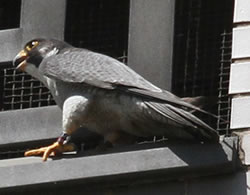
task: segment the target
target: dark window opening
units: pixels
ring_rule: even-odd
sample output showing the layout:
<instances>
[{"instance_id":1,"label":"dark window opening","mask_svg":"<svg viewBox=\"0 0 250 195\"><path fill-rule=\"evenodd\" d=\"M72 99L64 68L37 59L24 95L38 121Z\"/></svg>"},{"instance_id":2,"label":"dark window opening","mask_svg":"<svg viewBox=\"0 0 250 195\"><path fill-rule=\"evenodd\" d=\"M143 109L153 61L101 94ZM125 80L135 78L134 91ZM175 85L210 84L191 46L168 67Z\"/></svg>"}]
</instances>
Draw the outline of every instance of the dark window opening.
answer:
<instances>
[{"instance_id":1,"label":"dark window opening","mask_svg":"<svg viewBox=\"0 0 250 195\"><path fill-rule=\"evenodd\" d=\"M65 37L65 41L73 45L73 46L85 48L102 53L106 54L119 59L126 58L127 51L128 45L128 36L129 14L129 0L118 1L116 0L75 0L73 1L67 1L66 22Z\"/></svg>"},{"instance_id":2,"label":"dark window opening","mask_svg":"<svg viewBox=\"0 0 250 195\"><path fill-rule=\"evenodd\" d=\"M175 94L181 97L199 96L216 97L217 99L217 104L208 110L218 115L219 119L204 118L205 121L215 128L217 128L221 134L228 134L230 111L230 100L228 96L229 72L230 71L231 55L233 11L234 1L223 0L221 1L212 0L208 1L196 0L177 0L176 3L175 28L174 49L173 74L173 84L172 89Z\"/></svg>"},{"instance_id":3,"label":"dark window opening","mask_svg":"<svg viewBox=\"0 0 250 195\"><path fill-rule=\"evenodd\" d=\"M20 23L20 18L21 4L21 0L12 1L6 0L1 0L0 3L0 30L6 29L17 28L19 27Z\"/></svg>"}]
</instances>

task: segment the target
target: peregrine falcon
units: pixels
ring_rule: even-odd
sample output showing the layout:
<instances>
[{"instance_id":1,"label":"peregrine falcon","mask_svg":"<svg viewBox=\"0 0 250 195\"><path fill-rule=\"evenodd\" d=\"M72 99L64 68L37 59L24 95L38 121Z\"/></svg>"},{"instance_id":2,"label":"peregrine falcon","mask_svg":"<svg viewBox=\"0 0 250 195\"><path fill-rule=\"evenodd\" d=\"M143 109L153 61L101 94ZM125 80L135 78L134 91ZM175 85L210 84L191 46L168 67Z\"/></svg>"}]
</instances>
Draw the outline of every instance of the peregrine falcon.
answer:
<instances>
[{"instance_id":1,"label":"peregrine falcon","mask_svg":"<svg viewBox=\"0 0 250 195\"><path fill-rule=\"evenodd\" d=\"M162 135L170 139L174 139L206 141L218 141L219 137L218 132L209 126L192 114L193 109L199 112L206 112L174 95L173 94L154 85L134 71L130 67L111 57L85 49L74 47L62 41L51 39L39 39L32 40L26 44L13 61L14 66L18 69L28 73L42 82L51 92L57 104L62 110L62 134L55 143L50 146L25 152L25 156L36 155L43 155L44 162L52 153L68 151L72 149L67 141L74 131L80 127L84 127L103 136L105 140L115 145L133 143L136 137L144 137Z\"/></svg>"}]
</instances>

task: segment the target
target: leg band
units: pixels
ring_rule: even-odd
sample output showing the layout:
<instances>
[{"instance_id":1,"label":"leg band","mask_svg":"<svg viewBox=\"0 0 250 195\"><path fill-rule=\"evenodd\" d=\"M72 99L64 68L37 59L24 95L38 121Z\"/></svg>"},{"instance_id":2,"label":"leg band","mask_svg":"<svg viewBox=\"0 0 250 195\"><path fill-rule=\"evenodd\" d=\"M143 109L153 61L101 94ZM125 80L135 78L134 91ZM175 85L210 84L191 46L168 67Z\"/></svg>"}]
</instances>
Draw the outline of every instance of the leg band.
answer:
<instances>
[{"instance_id":1,"label":"leg band","mask_svg":"<svg viewBox=\"0 0 250 195\"><path fill-rule=\"evenodd\" d=\"M63 132L63 133L57 140L58 143L62 145L63 145L69 142L70 137L67 133Z\"/></svg>"}]
</instances>

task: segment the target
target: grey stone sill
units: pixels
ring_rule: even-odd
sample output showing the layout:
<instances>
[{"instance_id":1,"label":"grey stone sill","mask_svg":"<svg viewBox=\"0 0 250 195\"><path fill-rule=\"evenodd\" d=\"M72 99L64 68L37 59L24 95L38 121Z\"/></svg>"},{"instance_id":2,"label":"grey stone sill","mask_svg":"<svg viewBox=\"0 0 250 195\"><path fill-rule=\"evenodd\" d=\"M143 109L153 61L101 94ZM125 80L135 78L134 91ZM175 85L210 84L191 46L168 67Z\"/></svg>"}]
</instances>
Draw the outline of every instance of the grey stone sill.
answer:
<instances>
[{"instance_id":1,"label":"grey stone sill","mask_svg":"<svg viewBox=\"0 0 250 195\"><path fill-rule=\"evenodd\" d=\"M61 110L56 106L48 106L46 107L34 108L19 110L8 111L0 112L0 158L1 156L1 152L23 150L23 149L32 148L42 145L47 145L53 142L61 135L62 131L61 125L62 121ZM85 143L90 143L97 142L102 138L98 135L85 129L76 132L72 137L73 140L76 141L80 140Z\"/></svg>"},{"instance_id":2,"label":"grey stone sill","mask_svg":"<svg viewBox=\"0 0 250 195\"><path fill-rule=\"evenodd\" d=\"M226 139L219 144L178 143L168 144L149 144L133 146L124 150L117 151L119 149L110 150L105 154L87 156L87 153L75 155L64 155L59 159L50 160L44 163L40 157L31 157L0 160L0 193L6 190L16 190L33 187L46 187L50 186L55 187L61 186L66 183L77 183L81 185L88 185L96 182L101 183L105 183L110 180L115 180L115 183L133 182L137 181L144 182L153 181L161 179L166 180L171 180L189 177L196 177L234 172L236 168L238 154L237 149L237 138L233 137ZM0 150L6 151L10 148L18 148L21 146L32 147L34 141L44 143L45 140L51 140L56 138L61 132L61 110L55 106L36 108L14 111L0 112L0 122L1 126L0 143ZM89 140L84 130L83 138Z\"/></svg>"},{"instance_id":3,"label":"grey stone sill","mask_svg":"<svg viewBox=\"0 0 250 195\"><path fill-rule=\"evenodd\" d=\"M52 139L58 137L61 133L61 110L56 106L47 106L49 107L33 108L29 109L8 111L0 112L0 122L1 128L0 133L1 131L0 140L0 150L4 148L9 148L9 146L13 147L22 145L22 143L26 145L30 142Z\"/></svg>"},{"instance_id":4,"label":"grey stone sill","mask_svg":"<svg viewBox=\"0 0 250 195\"><path fill-rule=\"evenodd\" d=\"M216 174L232 173L236 170L237 158L237 137L227 138L219 144L198 144L184 143L168 144L147 148L138 146L137 150L120 152L118 151L111 153L88 156L80 155L65 155L58 159L50 160L43 163L40 157L30 157L4 160L0 160L0 193L7 190L28 188L33 186L42 187L58 187L68 183L77 183L83 185L88 185L95 182L102 183L106 183L111 180L116 182L109 183L121 184L125 182L129 183L137 181L144 182L159 180L171 180L205 176Z\"/></svg>"}]
</instances>

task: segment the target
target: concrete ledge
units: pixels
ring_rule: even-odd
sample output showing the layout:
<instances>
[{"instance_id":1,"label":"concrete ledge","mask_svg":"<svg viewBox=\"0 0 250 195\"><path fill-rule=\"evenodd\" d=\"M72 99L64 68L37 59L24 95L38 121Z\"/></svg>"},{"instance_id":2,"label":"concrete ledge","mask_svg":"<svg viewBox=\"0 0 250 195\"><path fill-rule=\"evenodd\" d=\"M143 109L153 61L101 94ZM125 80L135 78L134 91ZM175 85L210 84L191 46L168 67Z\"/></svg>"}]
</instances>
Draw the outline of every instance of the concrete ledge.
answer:
<instances>
[{"instance_id":1,"label":"concrete ledge","mask_svg":"<svg viewBox=\"0 0 250 195\"><path fill-rule=\"evenodd\" d=\"M35 108L29 109L19 110L0 112L1 135L0 138L0 148L10 146L14 147L14 145L26 142L51 139L58 137L61 133L61 113L60 109L56 106L49 106L47 107Z\"/></svg>"},{"instance_id":2,"label":"concrete ledge","mask_svg":"<svg viewBox=\"0 0 250 195\"><path fill-rule=\"evenodd\" d=\"M242 165L246 166L250 166L250 144L249 146L250 140L250 131L248 130L244 130L246 131L241 131L237 132L237 134L239 137L240 142L239 145L239 157L241 161Z\"/></svg>"},{"instance_id":3,"label":"concrete ledge","mask_svg":"<svg viewBox=\"0 0 250 195\"><path fill-rule=\"evenodd\" d=\"M3 160L0 161L0 193L10 190L27 189L36 186L36 191L40 188L51 186L57 188L61 185L67 183L80 183L83 185L98 182L98 185L113 179L112 185L122 184L122 182L139 181L152 181L161 179L165 180L169 180L201 176L234 172L236 168L237 156L237 138L228 138L220 144L187 144L181 143L171 144L155 148L139 149L135 151L119 152L99 155L89 156L76 155L64 156L60 159L51 160L47 162L42 162L41 158L26 158Z\"/></svg>"},{"instance_id":4,"label":"concrete ledge","mask_svg":"<svg viewBox=\"0 0 250 195\"><path fill-rule=\"evenodd\" d=\"M28 148L32 148L46 145L50 144L57 139L57 137L62 134L61 116L62 118L61 110L56 106L49 106L45 107L26 109L20 110L8 111L0 112L0 122L1 126L0 145L0 151L7 151L24 150ZM79 130L74 133L71 138L74 143L79 147L83 142L86 147L93 146L98 143L102 140L102 136L83 128L79 128Z\"/></svg>"}]
</instances>

